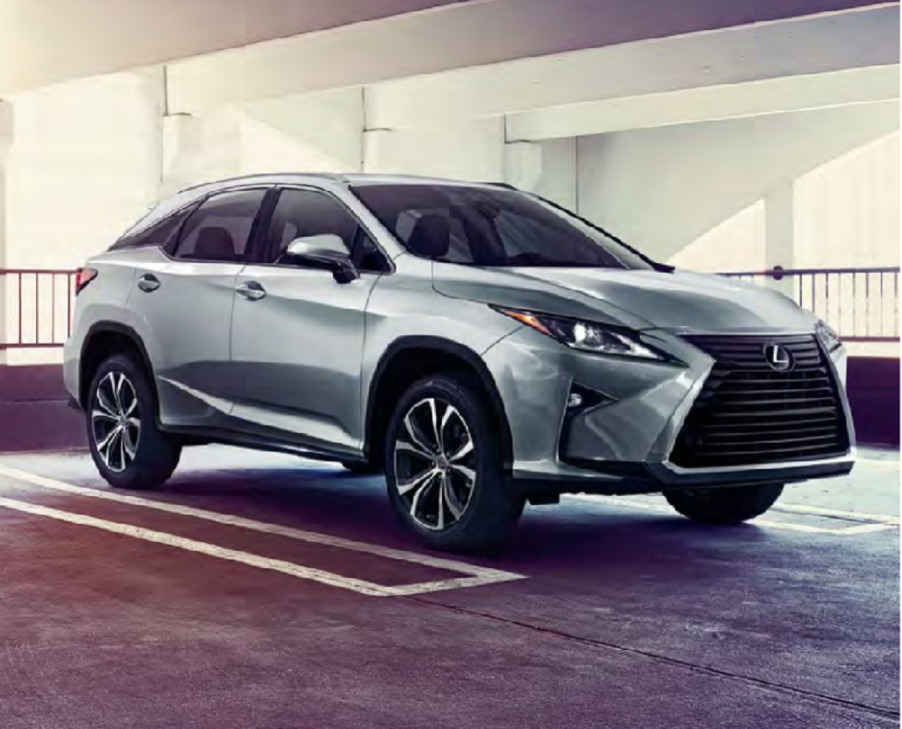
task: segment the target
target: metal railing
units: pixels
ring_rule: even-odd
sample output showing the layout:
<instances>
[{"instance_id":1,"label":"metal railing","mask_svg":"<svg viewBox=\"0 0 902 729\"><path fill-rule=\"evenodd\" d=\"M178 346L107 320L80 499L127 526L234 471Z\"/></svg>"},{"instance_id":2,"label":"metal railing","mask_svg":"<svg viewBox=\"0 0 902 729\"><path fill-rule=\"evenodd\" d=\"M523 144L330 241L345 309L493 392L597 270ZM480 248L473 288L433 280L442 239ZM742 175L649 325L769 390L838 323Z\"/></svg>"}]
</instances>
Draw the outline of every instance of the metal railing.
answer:
<instances>
[{"instance_id":1,"label":"metal railing","mask_svg":"<svg viewBox=\"0 0 902 729\"><path fill-rule=\"evenodd\" d=\"M778 289L795 300L799 305L811 311L830 324L844 340L852 342L898 342L900 337L899 304L899 267L812 269L784 269L777 267L771 270L747 272L730 272L721 275L766 285Z\"/></svg>"},{"instance_id":2,"label":"metal railing","mask_svg":"<svg viewBox=\"0 0 902 729\"><path fill-rule=\"evenodd\" d=\"M721 275L776 287L833 326L845 340L861 342L898 342L900 337L899 294L899 268L891 267L870 268L798 269L776 269L760 271L730 272ZM75 271L66 270L44 270L34 269L0 270L0 350L62 347L71 329L74 301Z\"/></svg>"},{"instance_id":3,"label":"metal railing","mask_svg":"<svg viewBox=\"0 0 902 729\"><path fill-rule=\"evenodd\" d=\"M74 302L75 271L67 270L46 270L32 269L6 270L0 269L0 350L62 347L71 329Z\"/></svg>"}]
</instances>

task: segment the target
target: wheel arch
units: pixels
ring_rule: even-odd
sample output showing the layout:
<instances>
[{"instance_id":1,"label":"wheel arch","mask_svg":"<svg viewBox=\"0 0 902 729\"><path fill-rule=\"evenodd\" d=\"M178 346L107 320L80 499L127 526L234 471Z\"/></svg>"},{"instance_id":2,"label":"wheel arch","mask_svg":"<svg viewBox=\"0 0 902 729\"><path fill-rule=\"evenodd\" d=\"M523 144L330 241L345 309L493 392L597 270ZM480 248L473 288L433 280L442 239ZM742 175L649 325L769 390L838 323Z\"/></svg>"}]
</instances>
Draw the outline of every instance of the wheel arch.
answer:
<instances>
[{"instance_id":1,"label":"wheel arch","mask_svg":"<svg viewBox=\"0 0 902 729\"><path fill-rule=\"evenodd\" d=\"M101 322L91 326L82 345L79 362L78 399L80 406L86 407L89 389L97 369L103 361L113 354L123 352L135 354L148 376L148 380L155 403L159 403L156 384L149 356L143 343L138 334L129 326L114 322Z\"/></svg>"},{"instance_id":2,"label":"wheel arch","mask_svg":"<svg viewBox=\"0 0 902 729\"><path fill-rule=\"evenodd\" d=\"M431 374L461 372L474 375L479 383L498 426L502 440L503 465L506 471L510 470L513 460L512 436L503 402L493 376L480 356L469 347L441 337L427 336L405 336L394 341L382 355L371 379L366 408L364 453L371 463L380 464L387 424L399 397L414 380Z\"/></svg>"}]
</instances>

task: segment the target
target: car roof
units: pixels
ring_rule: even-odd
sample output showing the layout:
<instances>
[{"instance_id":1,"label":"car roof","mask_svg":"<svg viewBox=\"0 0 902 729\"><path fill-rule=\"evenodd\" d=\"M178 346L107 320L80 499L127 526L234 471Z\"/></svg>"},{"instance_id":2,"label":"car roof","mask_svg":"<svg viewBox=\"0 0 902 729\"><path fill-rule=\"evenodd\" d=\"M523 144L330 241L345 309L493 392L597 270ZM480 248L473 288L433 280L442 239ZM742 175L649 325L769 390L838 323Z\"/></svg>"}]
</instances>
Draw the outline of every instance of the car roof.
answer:
<instances>
[{"instance_id":1,"label":"car roof","mask_svg":"<svg viewBox=\"0 0 902 729\"><path fill-rule=\"evenodd\" d=\"M393 184L418 185L448 185L474 187L511 187L505 183L464 181L445 178L402 174L285 172L237 176L190 186L157 201L124 235L129 235L146 228L175 211L197 199L216 192L257 185L306 184L321 187L338 187Z\"/></svg>"}]
</instances>

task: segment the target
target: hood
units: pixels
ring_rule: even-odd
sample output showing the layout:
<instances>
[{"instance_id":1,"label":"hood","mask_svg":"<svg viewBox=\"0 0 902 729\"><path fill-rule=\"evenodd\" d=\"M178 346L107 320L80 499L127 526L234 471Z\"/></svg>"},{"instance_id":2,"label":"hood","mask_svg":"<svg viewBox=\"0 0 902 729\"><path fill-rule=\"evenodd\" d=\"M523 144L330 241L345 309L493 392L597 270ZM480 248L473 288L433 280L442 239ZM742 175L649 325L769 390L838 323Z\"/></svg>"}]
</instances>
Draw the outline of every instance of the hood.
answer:
<instances>
[{"instance_id":1,"label":"hood","mask_svg":"<svg viewBox=\"0 0 902 729\"><path fill-rule=\"evenodd\" d=\"M666 272L642 270L560 268L478 268L435 264L434 283L436 290L446 295L500 305L627 326L636 329L731 331L773 329L797 330L811 328L817 319L785 296L760 286L723 277L682 271Z\"/></svg>"}]
</instances>

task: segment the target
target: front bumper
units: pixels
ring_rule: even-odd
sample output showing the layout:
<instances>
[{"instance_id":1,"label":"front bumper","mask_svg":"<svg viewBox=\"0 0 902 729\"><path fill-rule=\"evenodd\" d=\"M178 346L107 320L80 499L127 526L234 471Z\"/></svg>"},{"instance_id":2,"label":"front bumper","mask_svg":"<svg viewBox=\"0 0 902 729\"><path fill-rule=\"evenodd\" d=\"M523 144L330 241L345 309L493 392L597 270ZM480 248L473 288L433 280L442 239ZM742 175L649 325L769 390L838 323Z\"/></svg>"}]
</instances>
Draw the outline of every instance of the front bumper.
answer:
<instances>
[{"instance_id":1,"label":"front bumper","mask_svg":"<svg viewBox=\"0 0 902 729\"><path fill-rule=\"evenodd\" d=\"M854 436L844 390L845 352L841 348L828 357L837 385L850 447L845 453L807 460L791 460L754 465L707 468L682 468L669 460L680 431L716 362L712 357L675 334L661 331L643 332L643 338L651 345L672 355L679 363L671 364L593 355L572 350L531 329L523 328L503 339L482 355L499 389L510 429L512 450L508 473L513 486L532 492L642 493L697 486L728 486L762 482L791 482L847 474L854 464ZM567 398L574 386L598 393L599 402L583 411L567 410ZM790 333L771 330L772 335Z\"/></svg>"}]
</instances>

